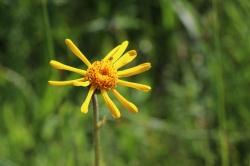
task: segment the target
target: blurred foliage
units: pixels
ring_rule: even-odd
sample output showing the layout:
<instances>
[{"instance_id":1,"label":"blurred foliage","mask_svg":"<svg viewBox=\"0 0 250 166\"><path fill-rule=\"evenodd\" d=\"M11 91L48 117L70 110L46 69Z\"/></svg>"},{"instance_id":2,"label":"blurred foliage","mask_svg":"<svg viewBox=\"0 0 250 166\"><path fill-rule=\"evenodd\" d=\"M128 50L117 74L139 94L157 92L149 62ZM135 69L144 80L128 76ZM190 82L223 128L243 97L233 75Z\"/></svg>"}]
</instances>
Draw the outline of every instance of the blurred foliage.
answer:
<instances>
[{"instance_id":1,"label":"blurred foliage","mask_svg":"<svg viewBox=\"0 0 250 166\"><path fill-rule=\"evenodd\" d=\"M122 118L118 120L113 120L100 97L101 115L108 115L108 121L101 131L102 157L102 164L107 166L176 165L250 165L250 97L249 93L250 77L250 36L250 1L246 0L215 0L211 1L191 0L131 0L121 1L109 0L97 1L87 0L83 1L55 0L48 1L12 0L0 0L0 109L0 165L8 166L23 165L92 165L93 161L92 134L92 115L90 111L87 115L80 114L80 106L86 95L86 89L74 87L57 88L48 86L47 82L50 78L67 79L76 76L65 72L52 71L48 63L50 59L56 59L67 64L78 67L83 64L67 50L64 42L64 38L71 38L92 61L102 57L113 47L124 40L130 40L129 49L137 49L139 55L135 63L150 61L153 66L152 70L129 80L151 84L153 88L152 92L147 94L126 88L119 89L140 108L140 113L136 114L127 113L121 106Z\"/></svg>"}]
</instances>

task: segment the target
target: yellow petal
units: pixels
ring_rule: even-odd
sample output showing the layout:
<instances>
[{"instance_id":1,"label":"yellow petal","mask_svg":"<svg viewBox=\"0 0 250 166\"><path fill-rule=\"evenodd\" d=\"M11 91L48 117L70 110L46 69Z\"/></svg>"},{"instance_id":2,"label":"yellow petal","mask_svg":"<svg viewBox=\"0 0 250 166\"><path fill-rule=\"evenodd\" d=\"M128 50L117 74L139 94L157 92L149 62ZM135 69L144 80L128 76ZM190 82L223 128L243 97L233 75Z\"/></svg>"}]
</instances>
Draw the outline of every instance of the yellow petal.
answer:
<instances>
[{"instance_id":1,"label":"yellow petal","mask_svg":"<svg viewBox=\"0 0 250 166\"><path fill-rule=\"evenodd\" d=\"M91 98L96 88L93 86L91 86L89 90L86 98L81 107L81 112L83 113L87 113L88 111L88 107L91 100Z\"/></svg>"},{"instance_id":2,"label":"yellow petal","mask_svg":"<svg viewBox=\"0 0 250 166\"><path fill-rule=\"evenodd\" d=\"M151 64L149 63L145 63L141 64L137 66L124 70L118 71L118 77L127 77L139 74L148 70L151 68Z\"/></svg>"},{"instance_id":3,"label":"yellow petal","mask_svg":"<svg viewBox=\"0 0 250 166\"><path fill-rule=\"evenodd\" d=\"M105 90L101 90L101 93L105 101L111 112L113 117L116 118L120 118L121 115L120 112L116 106L112 101Z\"/></svg>"},{"instance_id":4,"label":"yellow petal","mask_svg":"<svg viewBox=\"0 0 250 166\"><path fill-rule=\"evenodd\" d=\"M120 46L118 50L113 54L112 58L112 62L114 62L123 54L126 49L128 45L128 41L124 41Z\"/></svg>"},{"instance_id":5,"label":"yellow petal","mask_svg":"<svg viewBox=\"0 0 250 166\"><path fill-rule=\"evenodd\" d=\"M125 108L126 108L131 112L138 112L138 108L132 103L123 97L116 89L113 89L111 90L112 92L116 97L122 104Z\"/></svg>"},{"instance_id":6,"label":"yellow petal","mask_svg":"<svg viewBox=\"0 0 250 166\"><path fill-rule=\"evenodd\" d=\"M103 60L107 60L115 54L120 47L120 45L117 46L110 51L103 59Z\"/></svg>"},{"instance_id":7,"label":"yellow petal","mask_svg":"<svg viewBox=\"0 0 250 166\"><path fill-rule=\"evenodd\" d=\"M79 81L83 81L84 79L85 78L81 78L79 79L64 81L48 81L49 85L56 86L62 86L69 85L73 85L74 82Z\"/></svg>"},{"instance_id":8,"label":"yellow petal","mask_svg":"<svg viewBox=\"0 0 250 166\"><path fill-rule=\"evenodd\" d=\"M87 58L85 56L78 48L70 39L66 39L65 42L66 44L73 53L80 59L89 67L91 64Z\"/></svg>"},{"instance_id":9,"label":"yellow petal","mask_svg":"<svg viewBox=\"0 0 250 166\"><path fill-rule=\"evenodd\" d=\"M117 83L119 84L117 85L127 86L128 87L135 88L135 89L147 92L152 89L151 88L151 87L146 85L135 83L122 80L119 79Z\"/></svg>"},{"instance_id":10,"label":"yellow petal","mask_svg":"<svg viewBox=\"0 0 250 166\"><path fill-rule=\"evenodd\" d=\"M81 69L79 69L66 65L54 60L51 60L50 63L50 65L56 69L63 70L71 71L79 74L84 75L86 74L86 71Z\"/></svg>"},{"instance_id":11,"label":"yellow petal","mask_svg":"<svg viewBox=\"0 0 250 166\"><path fill-rule=\"evenodd\" d=\"M126 53L119 59L114 63L114 68L118 69L124 66L134 60L134 59L137 55L137 54L135 50L130 50L132 51L129 51Z\"/></svg>"},{"instance_id":12,"label":"yellow petal","mask_svg":"<svg viewBox=\"0 0 250 166\"><path fill-rule=\"evenodd\" d=\"M86 87L90 85L90 82L88 81L80 82L82 81L76 81L72 83L74 84L72 85L77 86L81 86Z\"/></svg>"}]
</instances>

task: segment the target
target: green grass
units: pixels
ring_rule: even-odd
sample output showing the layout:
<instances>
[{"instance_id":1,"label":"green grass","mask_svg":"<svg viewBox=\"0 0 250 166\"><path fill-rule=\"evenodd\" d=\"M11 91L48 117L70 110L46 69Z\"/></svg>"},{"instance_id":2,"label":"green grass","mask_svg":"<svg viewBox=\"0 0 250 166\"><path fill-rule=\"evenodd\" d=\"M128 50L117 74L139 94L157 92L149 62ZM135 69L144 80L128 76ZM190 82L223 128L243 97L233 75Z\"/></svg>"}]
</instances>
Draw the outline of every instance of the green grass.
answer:
<instances>
[{"instance_id":1,"label":"green grass","mask_svg":"<svg viewBox=\"0 0 250 166\"><path fill-rule=\"evenodd\" d=\"M70 1L66 0L40 1L15 1L0 0L0 109L0 165L8 166L19 165L93 165L92 117L91 106L89 114L84 115L80 113L80 107L88 90L77 87L49 87L46 82L51 78L61 80L76 78L74 74L52 70L48 63L51 58L76 67L85 68L81 62L68 51L64 43L64 38L71 38L92 62L102 57L111 49L124 40L130 40L129 48L138 50L138 56L131 66L147 61L151 62L153 66L151 70L141 75L129 78L129 80L152 85L152 91L148 93L139 92L128 88L119 87L120 92L140 108L139 114L130 114L115 101L122 113L122 118L118 120L113 119L107 109L101 97L99 97L101 116L107 116L107 122L101 130L101 138L102 164L107 166L172 165L224 165L250 165L250 97L249 93L250 77L250 49L249 45L250 23L250 4L249 0L229 1L214 0L210 1L187 0L131 1Z\"/></svg>"}]
</instances>

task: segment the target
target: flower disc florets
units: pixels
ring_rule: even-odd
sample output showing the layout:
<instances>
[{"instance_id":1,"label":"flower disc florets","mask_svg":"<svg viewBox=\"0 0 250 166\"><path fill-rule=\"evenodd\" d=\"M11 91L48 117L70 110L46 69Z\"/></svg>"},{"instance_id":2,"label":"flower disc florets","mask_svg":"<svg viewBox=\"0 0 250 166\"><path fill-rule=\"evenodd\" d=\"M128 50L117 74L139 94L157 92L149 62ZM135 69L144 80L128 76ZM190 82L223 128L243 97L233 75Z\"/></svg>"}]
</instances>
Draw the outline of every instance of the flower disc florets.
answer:
<instances>
[{"instance_id":1,"label":"flower disc florets","mask_svg":"<svg viewBox=\"0 0 250 166\"><path fill-rule=\"evenodd\" d=\"M90 83L98 89L104 89L106 90L115 88L118 78L117 74L117 70L113 67L113 65L111 61L96 61L88 68L85 76L88 81L90 81Z\"/></svg>"}]
</instances>

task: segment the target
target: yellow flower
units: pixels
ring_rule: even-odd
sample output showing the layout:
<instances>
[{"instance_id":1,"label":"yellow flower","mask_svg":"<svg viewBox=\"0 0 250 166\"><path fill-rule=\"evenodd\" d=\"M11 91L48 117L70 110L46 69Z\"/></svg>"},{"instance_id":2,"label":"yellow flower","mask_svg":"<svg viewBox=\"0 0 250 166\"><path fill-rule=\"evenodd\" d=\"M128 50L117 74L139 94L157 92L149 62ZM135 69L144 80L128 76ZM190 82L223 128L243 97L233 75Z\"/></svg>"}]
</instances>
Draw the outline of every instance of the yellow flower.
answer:
<instances>
[{"instance_id":1,"label":"yellow flower","mask_svg":"<svg viewBox=\"0 0 250 166\"><path fill-rule=\"evenodd\" d=\"M111 112L114 118L118 118L121 116L120 112L109 96L107 91L111 91L114 95L128 111L133 112L138 112L138 108L131 102L126 99L115 89L117 85L131 87L145 92L149 91L152 87L146 85L125 81L120 78L136 75L148 70L152 67L150 63L144 63L134 67L128 69L122 70L117 71L122 67L133 61L137 54L135 50L131 50L123 54L126 49L128 45L128 41L124 41L124 42L113 49L100 61L96 61L91 64L87 58L83 54L70 39L66 39L65 42L66 44L73 53L87 65L87 70L80 69L76 68L66 65L54 60L50 60L50 65L56 69L69 71L77 73L81 75L81 78L67 81L48 81L49 85L59 86L70 85L77 86L90 87L86 98L81 107L81 112L86 113L88 112L88 108L91 98L95 91L95 90L99 90Z\"/></svg>"}]
</instances>

